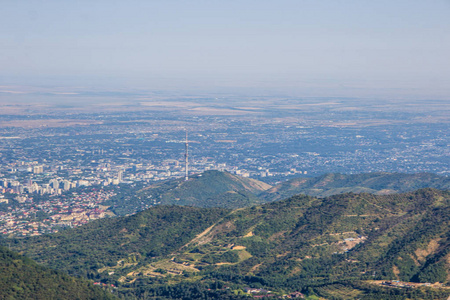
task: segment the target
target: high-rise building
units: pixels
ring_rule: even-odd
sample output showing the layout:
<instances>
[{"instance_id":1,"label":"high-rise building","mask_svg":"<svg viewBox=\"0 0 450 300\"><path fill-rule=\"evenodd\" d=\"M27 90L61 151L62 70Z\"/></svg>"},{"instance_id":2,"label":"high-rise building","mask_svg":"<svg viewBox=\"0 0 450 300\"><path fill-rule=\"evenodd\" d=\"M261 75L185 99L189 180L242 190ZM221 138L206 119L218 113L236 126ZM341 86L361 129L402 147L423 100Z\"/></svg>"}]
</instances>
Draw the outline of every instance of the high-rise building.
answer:
<instances>
[{"instance_id":1,"label":"high-rise building","mask_svg":"<svg viewBox=\"0 0 450 300\"><path fill-rule=\"evenodd\" d=\"M71 188L71 182L67 180L64 180L63 183L63 189L67 191L68 190Z\"/></svg>"},{"instance_id":2,"label":"high-rise building","mask_svg":"<svg viewBox=\"0 0 450 300\"><path fill-rule=\"evenodd\" d=\"M33 168L33 172L34 174L38 174L43 173L43 166L34 166Z\"/></svg>"},{"instance_id":3,"label":"high-rise building","mask_svg":"<svg viewBox=\"0 0 450 300\"><path fill-rule=\"evenodd\" d=\"M56 179L51 179L49 183L52 188L54 189L58 189L59 187L59 181Z\"/></svg>"}]
</instances>

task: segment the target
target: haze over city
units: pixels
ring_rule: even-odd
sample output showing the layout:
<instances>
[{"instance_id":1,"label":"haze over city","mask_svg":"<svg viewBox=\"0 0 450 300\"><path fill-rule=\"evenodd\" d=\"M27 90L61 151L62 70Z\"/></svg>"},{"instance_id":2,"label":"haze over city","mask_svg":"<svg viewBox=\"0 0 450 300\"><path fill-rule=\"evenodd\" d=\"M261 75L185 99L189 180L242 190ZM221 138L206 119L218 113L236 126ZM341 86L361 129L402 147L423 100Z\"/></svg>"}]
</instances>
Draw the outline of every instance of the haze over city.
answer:
<instances>
[{"instance_id":1,"label":"haze over city","mask_svg":"<svg viewBox=\"0 0 450 300\"><path fill-rule=\"evenodd\" d=\"M30 92L30 87L46 87L57 88L56 93L73 93L88 89L153 90L201 92L228 92L258 95L276 94L302 96L335 96L402 99L449 99L450 61L447 56L450 49L450 3L445 0L421 1L266 1L100 1L31 1L25 2L3 1L0 13L0 32L1 48L0 69L1 101L21 99L17 93Z\"/></svg>"}]
</instances>

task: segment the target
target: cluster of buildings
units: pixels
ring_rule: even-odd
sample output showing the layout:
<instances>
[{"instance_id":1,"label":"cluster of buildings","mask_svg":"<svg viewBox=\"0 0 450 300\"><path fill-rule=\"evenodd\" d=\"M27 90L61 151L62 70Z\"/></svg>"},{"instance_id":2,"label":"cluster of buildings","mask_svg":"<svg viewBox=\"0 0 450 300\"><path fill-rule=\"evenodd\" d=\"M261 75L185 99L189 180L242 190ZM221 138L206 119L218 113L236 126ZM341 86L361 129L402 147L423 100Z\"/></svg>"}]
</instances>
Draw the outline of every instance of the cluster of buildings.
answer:
<instances>
[{"instance_id":1,"label":"cluster of buildings","mask_svg":"<svg viewBox=\"0 0 450 300\"><path fill-rule=\"evenodd\" d=\"M28 179L24 184L14 179L1 178L0 181L0 193L6 193L22 195L25 194L41 194L39 195L48 194L52 195L56 194L60 195L63 191L67 191L73 188L81 186L86 186L90 185L89 181L84 180L80 180L73 182L69 180L52 178L48 183L43 183L39 184L31 179ZM19 202L23 202L27 198L22 196L15 197Z\"/></svg>"},{"instance_id":2,"label":"cluster of buildings","mask_svg":"<svg viewBox=\"0 0 450 300\"><path fill-rule=\"evenodd\" d=\"M11 167L0 169L0 194L12 194L17 195L13 198L20 203L24 202L29 198L33 198L33 195L60 195L64 192L74 188L86 186L97 185L107 186L108 185L117 185L123 182L123 170L119 169L106 173L110 169L102 168L97 172L86 172L81 168L73 168L69 166L62 166L32 165L38 162L27 162L21 161L10 164L14 166L18 165L22 167L17 168ZM9 201L3 197L3 202ZM63 169L65 174L60 174ZM64 179L63 175L68 175ZM3 177L1 172L3 170Z\"/></svg>"},{"instance_id":3,"label":"cluster of buildings","mask_svg":"<svg viewBox=\"0 0 450 300\"><path fill-rule=\"evenodd\" d=\"M100 203L109 199L113 195L100 188L118 186L122 183L144 182L145 183L182 177L185 173L185 163L172 159L165 159L157 165L147 162L138 162L134 159L121 160L119 165L115 160L105 159L90 160L86 166L75 165L67 162L40 164L36 161L16 161L0 167L0 232L7 235L11 234L21 236L36 235L58 231L62 225L72 227L85 224L91 220L105 217L107 207L101 208ZM249 177L260 173L264 176L272 176L279 173L273 173L266 169L253 172L223 163L217 163L210 157L193 158L190 162L190 173L198 173L212 169L225 170L244 177ZM71 191L75 188L90 187L80 195ZM289 174L299 174L298 170L290 168Z\"/></svg>"},{"instance_id":4,"label":"cluster of buildings","mask_svg":"<svg viewBox=\"0 0 450 300\"><path fill-rule=\"evenodd\" d=\"M8 198L0 198L0 203L12 198L21 204L35 195L59 195L74 188L89 186L102 186L117 185L121 183L142 182L149 182L183 177L185 173L185 164L171 158L164 160L158 165L150 163L137 163L132 160L117 164L113 161L104 159L90 165L84 166L56 165L33 165L38 162L26 162L22 161L13 163L6 168L0 169L0 194L9 195ZM249 170L225 163L217 163L211 158L205 157L191 159L189 169L190 173L200 173L211 169L226 171L244 177L258 177L285 176L307 174L307 171L299 171L295 168L291 168L287 171L283 172L272 171L267 168L260 167L256 170Z\"/></svg>"},{"instance_id":5,"label":"cluster of buildings","mask_svg":"<svg viewBox=\"0 0 450 300\"><path fill-rule=\"evenodd\" d=\"M296 291L289 294L285 294L281 296L279 296L268 290L261 288L256 288L244 287L244 292L252 296L252 298L271 298L271 299L275 298L282 299L291 299L295 298L300 299L304 299L305 295L300 292Z\"/></svg>"},{"instance_id":6,"label":"cluster of buildings","mask_svg":"<svg viewBox=\"0 0 450 300\"><path fill-rule=\"evenodd\" d=\"M408 289L422 287L422 286L429 287L442 287L445 285L439 282L435 283L423 283L409 282L405 282L398 280L395 280L391 281L380 281L374 281L384 286L398 288L403 288Z\"/></svg>"},{"instance_id":7,"label":"cluster of buildings","mask_svg":"<svg viewBox=\"0 0 450 300\"><path fill-rule=\"evenodd\" d=\"M101 204L115 195L115 191L100 189L96 189L88 192L74 193L70 193L63 195L56 195L43 199L38 202L34 202L31 198L27 198L24 202L14 206L9 206L6 210L0 211L0 233L5 235L24 236L41 235L41 234L57 232L63 227L73 227L80 226L96 219L107 217L106 207Z\"/></svg>"}]
</instances>

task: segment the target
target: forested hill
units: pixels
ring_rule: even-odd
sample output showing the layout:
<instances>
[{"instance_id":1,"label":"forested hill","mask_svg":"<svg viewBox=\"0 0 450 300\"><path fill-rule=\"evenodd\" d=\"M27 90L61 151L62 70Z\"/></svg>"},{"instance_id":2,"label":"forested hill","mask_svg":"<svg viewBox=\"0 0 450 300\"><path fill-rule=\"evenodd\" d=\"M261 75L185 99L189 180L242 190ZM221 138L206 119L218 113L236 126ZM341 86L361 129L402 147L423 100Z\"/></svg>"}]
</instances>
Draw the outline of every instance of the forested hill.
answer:
<instances>
[{"instance_id":1,"label":"forested hill","mask_svg":"<svg viewBox=\"0 0 450 300\"><path fill-rule=\"evenodd\" d=\"M133 196L126 200L117 197L113 200L104 204L111 205L114 212L119 215L124 215L134 210L143 204L158 205L182 205L202 207L240 208L262 203L256 195L272 186L257 180L233 175L227 172L213 171L207 171L200 174L192 175L187 182L183 178L155 183L135 192Z\"/></svg>"},{"instance_id":2,"label":"forested hill","mask_svg":"<svg viewBox=\"0 0 450 300\"><path fill-rule=\"evenodd\" d=\"M65 271L72 275L84 276L90 278L95 278L99 269L115 266L119 262L124 264L150 260L154 258L167 255L190 241L229 212L229 210L217 208L206 209L202 208L175 206L166 206L160 205L138 213L132 216L97 220L80 227L63 231L56 234L33 237L26 239L15 239L10 242L10 247L21 251L26 255L56 269Z\"/></svg>"},{"instance_id":3,"label":"forested hill","mask_svg":"<svg viewBox=\"0 0 450 300\"><path fill-rule=\"evenodd\" d=\"M24 253L44 264L76 274L118 285L120 293L125 298L158 296L170 298L196 293L202 295L214 292L218 299L237 299L245 287L264 288L279 294L301 291L322 296L328 299L446 299L450 292L444 285L450 282L450 193L431 189L423 189L413 192L389 195L359 194L350 193L321 198L301 195L259 206L234 210L170 206L157 206L133 216L92 222L86 226L49 236L10 240L11 248ZM372 280L398 280L419 285L408 289L383 288ZM424 286L425 282L436 283L432 288Z\"/></svg>"},{"instance_id":4,"label":"forested hill","mask_svg":"<svg viewBox=\"0 0 450 300\"><path fill-rule=\"evenodd\" d=\"M104 203L117 215L127 215L154 205L183 205L201 207L218 207L236 209L283 199L299 194L322 197L350 192L356 193L391 194L412 191L422 188L433 188L444 190L450 190L450 178L426 173L416 174L382 173L371 173L350 175L336 174L329 174L312 178L297 178L272 186L254 179L245 178L225 172L215 171L207 171L200 174L192 175L187 182L183 178L155 183L138 190L127 187L122 187L123 192Z\"/></svg>"},{"instance_id":5,"label":"forested hill","mask_svg":"<svg viewBox=\"0 0 450 300\"><path fill-rule=\"evenodd\" d=\"M215 207L236 208L248 206L259 203L258 198L253 195L256 195L272 186L256 180L233 175L227 172L213 171L207 171L203 173L191 176L188 181L184 181L184 178L151 185L140 191L144 195L148 198L155 198L158 204L170 204L209 207ZM246 196L242 198L238 198L239 193ZM220 202L219 199L226 200ZM228 199L223 199L228 196Z\"/></svg>"},{"instance_id":6,"label":"forested hill","mask_svg":"<svg viewBox=\"0 0 450 300\"><path fill-rule=\"evenodd\" d=\"M442 190L450 190L450 178L429 173L403 174L405 173L386 173L370 173L346 175L344 174L326 174L318 177L310 178L296 178L279 184L259 194L259 198L264 202L268 202L287 198L297 194L304 194L317 197L324 197L348 192L359 193L387 194L407 192L423 188L434 188Z\"/></svg>"},{"instance_id":7,"label":"forested hill","mask_svg":"<svg viewBox=\"0 0 450 300\"><path fill-rule=\"evenodd\" d=\"M117 299L116 297L100 288L93 285L93 282L84 279L74 278L62 273L38 265L30 259L8 250L4 247L0 247L0 299L40 299L44 300L49 299Z\"/></svg>"}]
</instances>

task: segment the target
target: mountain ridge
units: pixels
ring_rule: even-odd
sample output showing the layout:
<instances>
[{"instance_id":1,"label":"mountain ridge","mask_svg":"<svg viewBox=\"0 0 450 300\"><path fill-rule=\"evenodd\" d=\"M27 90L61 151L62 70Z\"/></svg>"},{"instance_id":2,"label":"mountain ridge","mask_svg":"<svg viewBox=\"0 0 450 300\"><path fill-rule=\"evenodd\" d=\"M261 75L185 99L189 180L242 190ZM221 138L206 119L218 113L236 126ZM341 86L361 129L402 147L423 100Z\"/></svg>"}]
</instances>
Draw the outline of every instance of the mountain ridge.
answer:
<instances>
[{"instance_id":1,"label":"mountain ridge","mask_svg":"<svg viewBox=\"0 0 450 300\"><path fill-rule=\"evenodd\" d=\"M450 190L450 178L430 173L419 173L413 174L397 173L377 172L375 173L351 174L349 175L337 173L330 173L311 178L295 178L276 185L258 195L264 202L268 202L287 198L296 194L304 194L319 197L324 197L348 192L359 193L363 192L376 194L380 195L412 191L422 188L434 188L442 190Z\"/></svg>"},{"instance_id":2,"label":"mountain ridge","mask_svg":"<svg viewBox=\"0 0 450 300\"><path fill-rule=\"evenodd\" d=\"M370 173L349 175L333 173L311 178L295 178L272 186L255 179L241 177L227 172L213 170L198 174L193 174L187 182L182 178L158 182L137 190L127 190L126 197L122 196L104 203L117 215L125 215L136 212L153 205L182 205L204 207L220 207L234 209L285 199L298 194L303 194L318 197L323 197L350 192L358 193L388 194L411 191L421 188L435 188L443 190L450 190L450 178L428 173L411 174L393 173Z\"/></svg>"},{"instance_id":3,"label":"mountain ridge","mask_svg":"<svg viewBox=\"0 0 450 300\"><path fill-rule=\"evenodd\" d=\"M449 249L450 235L450 193L433 189L422 189L412 192L388 195L360 194L350 193L321 198L299 195L261 205L232 210L213 208L202 208L175 206L158 206L129 217L94 222L90 228L73 229L61 234L42 238L15 239L11 245L13 249L20 251L41 262L84 276L97 276L104 282L117 284L126 295L141 295L146 291L153 294L162 285L174 284L186 287L183 283L194 282L207 286L212 282L220 282L236 291L246 286L293 292L300 289L305 293L309 287L322 296L331 295L337 299L347 299L332 287L338 283L362 296L378 289L370 280L396 280L417 282L422 286L414 292L426 291L422 299L445 299L449 294L443 285L449 283L450 257ZM101 254L82 250L100 242L112 245ZM440 282L439 288L426 289L424 282ZM105 260L104 255L112 250L116 258ZM66 251L75 256L73 264L67 260ZM92 267L90 260L102 263ZM428 298L437 293L443 297ZM111 227L110 233L101 233ZM100 233L105 234L99 242ZM139 291L135 288L138 281ZM130 250L123 251L123 246ZM148 245L143 248L137 245ZM388 292L382 289L381 294Z\"/></svg>"}]
</instances>

